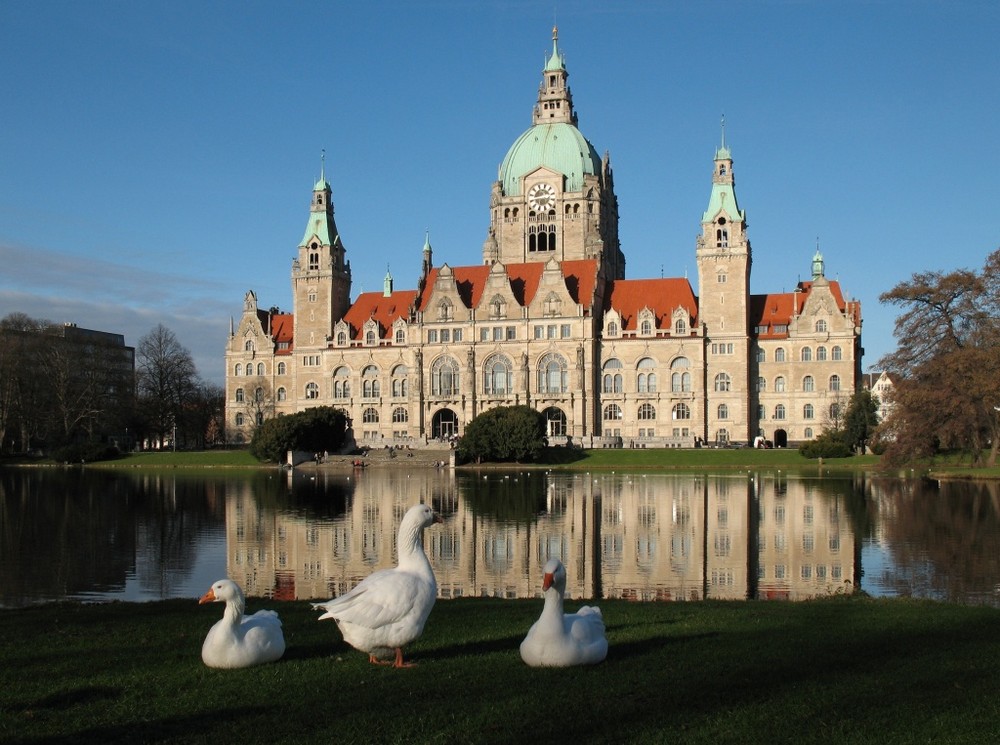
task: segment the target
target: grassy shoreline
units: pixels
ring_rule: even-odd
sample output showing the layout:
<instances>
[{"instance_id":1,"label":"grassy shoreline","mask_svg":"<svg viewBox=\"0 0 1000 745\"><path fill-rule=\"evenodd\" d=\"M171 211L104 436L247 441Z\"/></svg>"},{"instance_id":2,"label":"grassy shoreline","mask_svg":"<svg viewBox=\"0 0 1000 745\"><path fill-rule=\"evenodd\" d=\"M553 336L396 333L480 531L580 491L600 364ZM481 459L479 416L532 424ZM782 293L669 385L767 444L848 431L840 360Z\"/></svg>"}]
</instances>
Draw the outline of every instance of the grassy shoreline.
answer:
<instances>
[{"instance_id":1,"label":"grassy shoreline","mask_svg":"<svg viewBox=\"0 0 1000 745\"><path fill-rule=\"evenodd\" d=\"M407 653L419 666L404 671L370 666L365 655L344 645L333 623L319 622L307 603L249 600L248 613L267 606L280 611L289 648L281 662L245 670L209 670L200 662L201 639L222 612L218 605L198 606L194 599L134 604L51 604L0 612L0 740L17 743L70 742L201 742L490 743L531 741L600 743L839 742L987 742L1000 735L1000 610L923 601L879 600L852 595L798 603L754 602L635 603L602 600L610 645L607 662L591 668L537 671L521 664L516 647L540 610L541 600L462 599L438 601L423 636Z\"/></svg>"},{"instance_id":2,"label":"grassy shoreline","mask_svg":"<svg viewBox=\"0 0 1000 745\"><path fill-rule=\"evenodd\" d=\"M777 469L806 474L865 472L892 477L927 477L937 479L1000 479L1000 468L972 467L970 458L961 454L950 454L904 468L883 469L878 456L866 455L843 459L824 459L820 461L804 458L796 450L782 449L763 450L747 449L617 449L571 451L553 448L547 462L536 464L489 464L460 466L471 469L535 468L576 471L621 469L627 471L660 470L696 471L746 469L762 470ZM181 469L214 468L249 469L275 469L278 465L259 462L245 450L209 450L199 451L133 453L117 460L84 465L88 468L124 469L139 468ZM7 458L0 461L0 466L67 467L51 461ZM403 459L378 459L381 452L376 450L367 464L380 467L412 467L419 464ZM336 456L320 467L308 462L298 468L349 469L352 456ZM435 458L447 459L449 450L427 451Z\"/></svg>"}]
</instances>

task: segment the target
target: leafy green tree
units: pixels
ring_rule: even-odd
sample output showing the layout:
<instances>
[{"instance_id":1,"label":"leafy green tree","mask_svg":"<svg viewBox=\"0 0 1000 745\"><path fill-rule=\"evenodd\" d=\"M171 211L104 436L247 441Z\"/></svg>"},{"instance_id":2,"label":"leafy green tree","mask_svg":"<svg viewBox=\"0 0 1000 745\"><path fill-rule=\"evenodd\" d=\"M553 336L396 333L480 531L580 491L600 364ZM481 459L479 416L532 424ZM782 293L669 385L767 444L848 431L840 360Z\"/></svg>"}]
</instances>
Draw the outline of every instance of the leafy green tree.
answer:
<instances>
[{"instance_id":1,"label":"leafy green tree","mask_svg":"<svg viewBox=\"0 0 1000 745\"><path fill-rule=\"evenodd\" d=\"M845 443L851 448L865 454L869 442L872 438L878 425L878 414L879 402L877 397L869 389L862 389L855 392L851 398L844 418L843 437Z\"/></svg>"},{"instance_id":2,"label":"leafy green tree","mask_svg":"<svg viewBox=\"0 0 1000 745\"><path fill-rule=\"evenodd\" d=\"M310 408L298 413L266 420L255 428L250 446L250 453L260 460L277 463L282 461L289 450L316 452L336 451L342 447L346 439L347 423L346 417L341 410L325 406Z\"/></svg>"},{"instance_id":3,"label":"leafy green tree","mask_svg":"<svg viewBox=\"0 0 1000 745\"><path fill-rule=\"evenodd\" d=\"M544 416L533 408L521 405L495 408L482 413L471 421L459 443L457 456L463 461L526 462L538 460L546 446L546 428Z\"/></svg>"},{"instance_id":4,"label":"leafy green tree","mask_svg":"<svg viewBox=\"0 0 1000 745\"><path fill-rule=\"evenodd\" d=\"M802 443L799 448L800 454L808 458L845 458L854 455L850 446L846 441L844 430L828 429L812 440Z\"/></svg>"}]
</instances>

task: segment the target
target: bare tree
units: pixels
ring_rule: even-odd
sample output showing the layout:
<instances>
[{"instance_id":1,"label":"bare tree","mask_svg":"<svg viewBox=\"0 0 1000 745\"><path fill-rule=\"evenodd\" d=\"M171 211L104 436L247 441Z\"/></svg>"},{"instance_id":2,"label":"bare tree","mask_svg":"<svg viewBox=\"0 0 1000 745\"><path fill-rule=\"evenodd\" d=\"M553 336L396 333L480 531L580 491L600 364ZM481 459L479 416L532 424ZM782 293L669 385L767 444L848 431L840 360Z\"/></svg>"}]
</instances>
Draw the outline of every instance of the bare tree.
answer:
<instances>
[{"instance_id":1,"label":"bare tree","mask_svg":"<svg viewBox=\"0 0 1000 745\"><path fill-rule=\"evenodd\" d=\"M141 338L136 349L136 371L140 413L145 422L148 434L155 440L156 446L161 447L169 440L176 444L175 438L179 429L183 434L186 409L195 401L198 383L196 369L190 352L180 344L173 332L161 324Z\"/></svg>"}]
</instances>

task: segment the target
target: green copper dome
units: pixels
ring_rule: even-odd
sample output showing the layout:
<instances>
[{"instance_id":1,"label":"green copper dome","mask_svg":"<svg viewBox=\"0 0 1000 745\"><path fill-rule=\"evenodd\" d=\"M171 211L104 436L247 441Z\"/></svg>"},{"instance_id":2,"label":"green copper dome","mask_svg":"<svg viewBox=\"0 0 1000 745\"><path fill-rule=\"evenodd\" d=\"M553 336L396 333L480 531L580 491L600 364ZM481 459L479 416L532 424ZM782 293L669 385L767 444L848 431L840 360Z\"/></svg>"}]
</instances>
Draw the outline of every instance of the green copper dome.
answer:
<instances>
[{"instance_id":1,"label":"green copper dome","mask_svg":"<svg viewBox=\"0 0 1000 745\"><path fill-rule=\"evenodd\" d=\"M509 196L521 194L521 178L539 167L544 166L565 176L564 190L568 192L582 192L584 176L600 174L601 160L594 148L576 127L568 123L546 123L532 126L517 139L508 151L500 167L499 177L504 193Z\"/></svg>"}]
</instances>

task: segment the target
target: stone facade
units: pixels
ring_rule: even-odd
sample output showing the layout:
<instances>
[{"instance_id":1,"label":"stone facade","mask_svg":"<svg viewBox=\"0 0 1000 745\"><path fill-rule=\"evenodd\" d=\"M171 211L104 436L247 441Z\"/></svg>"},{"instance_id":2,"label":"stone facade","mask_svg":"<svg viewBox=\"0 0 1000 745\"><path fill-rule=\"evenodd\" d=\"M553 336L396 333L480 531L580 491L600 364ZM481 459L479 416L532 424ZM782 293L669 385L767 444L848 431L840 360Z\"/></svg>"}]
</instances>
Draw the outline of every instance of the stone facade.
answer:
<instances>
[{"instance_id":1,"label":"stone facade","mask_svg":"<svg viewBox=\"0 0 1000 745\"><path fill-rule=\"evenodd\" d=\"M490 224L479 265L435 267L429 239L424 241L422 269L414 290L396 290L388 272L381 292L362 293L351 302L351 267L335 221L331 189L323 175L314 187L306 230L292 267L293 313L261 309L252 290L246 294L242 317L231 328L226 354L226 417L232 440L247 439L258 421L318 405L333 405L346 411L358 442L377 447L452 438L479 412L501 405L525 404L545 413L552 443L572 442L584 446L682 447L766 438L780 447L812 437L841 412L860 378L861 304L844 298L837 282L825 279L823 257L814 256L812 281L799 283L793 293L750 294L752 255L745 214L737 205L732 155L723 141L714 158L710 198L695 249L698 271L698 296L686 278L625 279L625 258L618 240L618 205L609 155L600 157L578 129L566 69L554 35L531 125L510 147L490 193Z\"/></svg>"}]
</instances>

